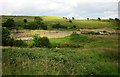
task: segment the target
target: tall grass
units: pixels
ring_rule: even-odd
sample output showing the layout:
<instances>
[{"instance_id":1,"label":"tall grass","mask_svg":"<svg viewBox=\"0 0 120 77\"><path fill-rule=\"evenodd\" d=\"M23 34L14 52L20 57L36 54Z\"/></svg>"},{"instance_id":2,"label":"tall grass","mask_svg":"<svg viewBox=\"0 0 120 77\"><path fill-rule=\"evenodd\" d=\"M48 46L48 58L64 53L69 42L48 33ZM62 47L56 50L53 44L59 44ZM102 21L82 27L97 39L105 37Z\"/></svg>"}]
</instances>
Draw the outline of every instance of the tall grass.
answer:
<instances>
[{"instance_id":1,"label":"tall grass","mask_svg":"<svg viewBox=\"0 0 120 77\"><path fill-rule=\"evenodd\" d=\"M107 57L102 53L96 49L84 49L82 50L78 49L64 48L60 49L50 48L52 49L44 48L11 48L7 47L9 48L3 48L3 75L89 75L93 74L98 75L117 75L118 73L118 64L117 60L111 60L110 57Z\"/></svg>"}]
</instances>

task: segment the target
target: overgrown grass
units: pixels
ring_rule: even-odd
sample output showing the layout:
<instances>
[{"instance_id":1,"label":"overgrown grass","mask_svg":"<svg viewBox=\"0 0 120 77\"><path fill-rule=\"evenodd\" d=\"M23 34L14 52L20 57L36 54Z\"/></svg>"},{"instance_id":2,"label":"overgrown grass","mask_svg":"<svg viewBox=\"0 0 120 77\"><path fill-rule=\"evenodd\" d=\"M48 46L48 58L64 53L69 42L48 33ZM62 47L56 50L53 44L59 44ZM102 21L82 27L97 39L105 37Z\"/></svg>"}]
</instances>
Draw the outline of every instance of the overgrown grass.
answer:
<instances>
[{"instance_id":1,"label":"overgrown grass","mask_svg":"<svg viewBox=\"0 0 120 77\"><path fill-rule=\"evenodd\" d=\"M16 48L6 47L8 48L3 48L3 75L93 75L118 75L118 60L113 59L112 60L110 56L106 56L106 53L102 53L102 52L106 52L106 50L98 50L97 48L85 49L81 49L63 48L58 49L54 48L49 49L47 48ZM107 53L109 53L108 51Z\"/></svg>"},{"instance_id":2,"label":"overgrown grass","mask_svg":"<svg viewBox=\"0 0 120 77\"><path fill-rule=\"evenodd\" d=\"M5 47L1 48L3 49L2 57L3 55L3 75L116 75L116 77L119 73L118 69L120 69L120 67L118 64L119 57L118 52L119 54L118 47L118 39L117 35L101 35L103 36L96 35L98 36L92 35L81 35L73 34L73 35L63 38L50 39L55 45L55 43L64 44L64 42L65 42L69 44L71 43L74 47L74 44L81 44L85 46L83 48L77 47L79 48L74 48L70 47L66 48L67 47L59 48L27 48L9 47Z\"/></svg>"}]
</instances>

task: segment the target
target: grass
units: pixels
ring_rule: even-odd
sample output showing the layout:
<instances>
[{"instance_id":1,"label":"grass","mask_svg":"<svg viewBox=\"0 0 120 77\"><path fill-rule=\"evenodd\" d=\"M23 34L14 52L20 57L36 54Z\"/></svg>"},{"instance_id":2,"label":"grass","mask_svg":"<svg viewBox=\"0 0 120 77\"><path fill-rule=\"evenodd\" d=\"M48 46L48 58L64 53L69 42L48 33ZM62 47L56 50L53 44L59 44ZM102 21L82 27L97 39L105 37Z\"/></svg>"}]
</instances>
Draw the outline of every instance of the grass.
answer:
<instances>
[{"instance_id":1,"label":"grass","mask_svg":"<svg viewBox=\"0 0 120 77\"><path fill-rule=\"evenodd\" d=\"M72 20L72 22L71 24L68 20L55 16L41 16L39 17L43 18L43 22L47 25L49 30L52 30L52 25L55 23L59 23L63 25L68 27L67 31L68 30L74 30L69 28L75 25L77 27L76 30L83 28L84 30L84 28L87 29L99 29L108 28L117 29L118 27L118 21L114 21L110 20L111 21L107 20L100 20L102 21L96 20ZM33 23L34 21L34 17L36 16L2 16L2 22L4 22L9 18L13 18L15 20L16 26L22 25L21 26L25 24L23 20L26 19L27 19L28 23Z\"/></svg>"},{"instance_id":2,"label":"grass","mask_svg":"<svg viewBox=\"0 0 120 77\"><path fill-rule=\"evenodd\" d=\"M118 52L119 54L118 47L118 39L117 35L102 35L102 37L97 35L75 35L77 34L62 38L58 38L50 39L50 40L53 44L57 43L58 44L64 44L64 42L68 43L72 43L72 45L77 44L83 45L85 47L81 48L74 48L70 47L66 48L67 47L59 48L26 48L8 47L4 47L2 48L3 52L2 54L3 56L3 75L116 75L116 77L119 73L118 68L119 70L120 66L118 64L119 57ZM74 42L77 40L79 42Z\"/></svg>"},{"instance_id":3,"label":"grass","mask_svg":"<svg viewBox=\"0 0 120 77\"><path fill-rule=\"evenodd\" d=\"M6 48L3 48L3 75L88 75L92 74L97 75L118 75L118 64L117 60L113 60L109 57L108 56L106 57L104 52L104 54L100 51L96 51L99 50L95 48L91 49L82 49L84 50L78 49L65 48L57 49L53 48L49 49L45 48L19 48L10 47Z\"/></svg>"},{"instance_id":4,"label":"grass","mask_svg":"<svg viewBox=\"0 0 120 77\"><path fill-rule=\"evenodd\" d=\"M101 35L81 34L73 34L71 35L66 37L60 38L51 38L49 39L52 44L53 48L38 48L34 47L32 48L26 47L22 48L18 47L3 47L2 50L2 63L3 75L90 75L88 76L95 75L113 75L117 76L118 75L120 76L119 71L120 67L118 64L119 58L120 58L118 54L120 53L118 50L119 44L118 40L118 35L114 34L110 35ZM43 22L48 26L48 30L54 30L51 28L53 23L59 23L63 25L69 27L66 30L75 30L75 31L83 28L88 29L117 29L118 27L117 21L101 20L102 21L94 20L73 20L72 23L68 22L69 21L56 16L40 16L43 18ZM1 21L5 22L8 18L12 18L15 20L16 26L20 25L24 25L24 21L22 20L27 19L29 24L34 22L34 16L3 16ZM74 26L74 24L78 28L74 29L70 29L70 27ZM66 29L59 29L64 31ZM31 42L26 42L31 44ZM21 29L23 28L18 28Z\"/></svg>"},{"instance_id":5,"label":"grass","mask_svg":"<svg viewBox=\"0 0 120 77\"><path fill-rule=\"evenodd\" d=\"M98 44L100 39L102 41L99 37L95 37L92 35L78 34L72 34L72 35L62 38L50 38L50 42L52 43L53 47L57 47L58 45L62 45L61 46L66 44L69 45L69 44L73 46L74 48L74 45L80 45L81 47L91 43L95 43L98 42L97 44ZM91 47L92 47L92 46L91 45Z\"/></svg>"}]
</instances>

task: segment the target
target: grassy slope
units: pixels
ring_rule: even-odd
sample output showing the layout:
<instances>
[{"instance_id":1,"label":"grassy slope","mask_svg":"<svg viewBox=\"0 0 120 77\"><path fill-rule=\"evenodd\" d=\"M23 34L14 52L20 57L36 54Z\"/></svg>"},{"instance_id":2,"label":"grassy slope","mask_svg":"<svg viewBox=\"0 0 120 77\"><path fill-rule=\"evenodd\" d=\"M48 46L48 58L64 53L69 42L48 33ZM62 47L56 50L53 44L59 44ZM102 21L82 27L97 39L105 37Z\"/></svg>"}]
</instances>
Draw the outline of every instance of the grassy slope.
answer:
<instances>
[{"instance_id":1,"label":"grassy slope","mask_svg":"<svg viewBox=\"0 0 120 77\"><path fill-rule=\"evenodd\" d=\"M40 74L45 75L50 74L51 75L59 74L57 75L65 74L63 75L69 74L73 75L78 74L82 75L95 74L104 74L117 75L118 73L118 63L119 56L118 55L118 40L117 35L98 36L90 35L79 35L81 36L77 36L71 37L73 36L62 38L56 38L50 39L50 42L55 46L58 44L72 44L72 45L76 44L78 45L79 44L83 46L83 48L53 48L49 49L47 48L21 48L9 47L3 48L3 74L5 75L16 74L23 75L28 75L32 74L33 75ZM70 23L66 20L64 20L58 17L51 16L43 16L44 21L48 26L50 30L51 28L51 24L55 23L59 23L58 22L66 26L71 26L75 25L79 28L116 28L117 24L113 21L107 22L91 20L87 21L88 20L74 20L73 23ZM23 16L25 17L14 17L14 19L17 25L21 25L25 22L22 20L26 18L28 21L28 23L32 23L34 21L34 17L30 16L29 17ZM4 17L3 16L3 21L7 20ZM71 39L72 37L72 41Z\"/></svg>"},{"instance_id":2,"label":"grassy slope","mask_svg":"<svg viewBox=\"0 0 120 77\"><path fill-rule=\"evenodd\" d=\"M117 75L118 73L118 61L110 58L110 57L105 55L105 52L104 54L102 53L106 51L100 50L96 52L97 49L96 48L90 49L86 49L80 50L82 49L77 49L65 48L59 49L51 48L53 49L41 48L31 48L33 49L27 48L3 48L3 75L23 75L48 75L46 74L53 75L87 75L93 73L93 74L102 75Z\"/></svg>"},{"instance_id":3,"label":"grassy slope","mask_svg":"<svg viewBox=\"0 0 120 77\"><path fill-rule=\"evenodd\" d=\"M84 43L84 48L43 48L17 48L13 47L3 48L3 74L7 74L32 75L40 74L43 75L49 74L50 75L62 75L72 74L75 75L86 75L90 74L105 75L117 75L118 73L118 58L119 60L118 51L118 42L117 35L112 35L101 37L102 36L98 36L88 35L90 36L85 35L82 35L78 36L73 36L75 37L71 40L69 39L73 37L72 36L63 38L59 38L55 40L51 39L49 40L53 43L59 43L63 44L63 40L65 42L71 43L69 42L75 41L76 41L76 38L83 38L88 40L87 42L84 40L77 40L77 43L81 44L82 42L82 46ZM91 40L91 36L93 38L94 36L94 40L92 38ZM93 41L91 41L92 39Z\"/></svg>"},{"instance_id":4,"label":"grassy slope","mask_svg":"<svg viewBox=\"0 0 120 77\"><path fill-rule=\"evenodd\" d=\"M65 26L72 27L73 25L77 26L77 29L82 28L89 28L87 29L92 28L96 29L97 27L97 29L100 28L111 28L115 29L119 26L118 25L116 21L109 21L101 20L103 21L93 20L88 20L90 21L86 20L73 20L73 22L72 23L68 22L68 20L60 18L61 17L51 16L39 16L42 17L45 23L48 27L49 29L53 29L51 28L52 24L56 23L60 23ZM24 24L23 20L26 19L28 20L28 23L33 23L34 21L34 17L36 16L13 16L15 17L11 16L10 17L8 16L3 16L2 19L4 23L8 18L13 18L15 21L16 22L16 26L21 25L22 25Z\"/></svg>"}]
</instances>

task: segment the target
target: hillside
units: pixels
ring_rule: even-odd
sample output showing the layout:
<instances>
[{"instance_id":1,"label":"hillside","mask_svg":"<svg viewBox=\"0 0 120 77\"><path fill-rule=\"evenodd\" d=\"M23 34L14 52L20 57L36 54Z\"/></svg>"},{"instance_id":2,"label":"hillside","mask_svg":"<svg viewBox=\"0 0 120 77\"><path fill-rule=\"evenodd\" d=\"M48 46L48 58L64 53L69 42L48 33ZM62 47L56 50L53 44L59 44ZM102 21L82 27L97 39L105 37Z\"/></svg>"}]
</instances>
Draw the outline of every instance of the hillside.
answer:
<instances>
[{"instance_id":1,"label":"hillside","mask_svg":"<svg viewBox=\"0 0 120 77\"><path fill-rule=\"evenodd\" d=\"M43 23L45 23L45 26L46 24L49 30L54 29L51 27L55 24L61 24L63 26L67 27L66 31L67 30L77 30L82 28L82 29L86 28L84 29L96 29L100 28L98 29L108 28L117 29L118 27L118 21L112 20L94 20L96 19L92 20L94 19L88 20L72 20L72 24L70 21L69 23L69 18L67 19L63 19L62 17L52 16L38 16L36 17L41 17L43 19ZM14 22L15 20L16 27L17 27L21 26L25 24L24 21L25 18L27 20L27 24L32 23L34 23L34 18L37 16L2 16L2 20L3 24L8 18L13 18ZM72 27L76 26L75 27L75 28Z\"/></svg>"},{"instance_id":2,"label":"hillside","mask_svg":"<svg viewBox=\"0 0 120 77\"><path fill-rule=\"evenodd\" d=\"M119 75L120 77L120 71L117 69L120 69L120 66L118 61L120 57L119 57L118 53L120 52L119 49L119 39L118 35L120 34L120 29L118 25L119 21L115 20L99 20L95 19L85 20L72 20L60 17L54 16L36 16L38 17L32 16L2 16L2 21L3 25L2 32L2 43L4 44L2 47L2 63L3 75L32 75L30 76L37 75L72 75L70 76L78 75L92 77L99 75L102 76L111 76L115 77ZM12 18L9 22L5 23L10 18Z\"/></svg>"}]
</instances>

